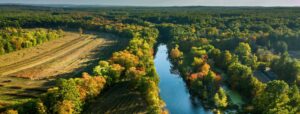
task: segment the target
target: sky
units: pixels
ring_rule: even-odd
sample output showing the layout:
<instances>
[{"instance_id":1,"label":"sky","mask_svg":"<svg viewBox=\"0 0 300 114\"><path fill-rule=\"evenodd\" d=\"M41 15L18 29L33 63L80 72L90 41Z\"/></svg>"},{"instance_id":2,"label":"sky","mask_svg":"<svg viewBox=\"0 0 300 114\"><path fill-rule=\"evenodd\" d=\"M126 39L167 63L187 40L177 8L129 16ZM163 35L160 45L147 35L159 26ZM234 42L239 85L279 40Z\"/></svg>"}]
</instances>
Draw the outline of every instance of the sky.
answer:
<instances>
[{"instance_id":1,"label":"sky","mask_svg":"<svg viewBox=\"0 0 300 114\"><path fill-rule=\"evenodd\" d=\"M300 6L300 0L0 0L0 4L3 3L8 3L29 4L66 4L85 5L108 5L129 6Z\"/></svg>"}]
</instances>

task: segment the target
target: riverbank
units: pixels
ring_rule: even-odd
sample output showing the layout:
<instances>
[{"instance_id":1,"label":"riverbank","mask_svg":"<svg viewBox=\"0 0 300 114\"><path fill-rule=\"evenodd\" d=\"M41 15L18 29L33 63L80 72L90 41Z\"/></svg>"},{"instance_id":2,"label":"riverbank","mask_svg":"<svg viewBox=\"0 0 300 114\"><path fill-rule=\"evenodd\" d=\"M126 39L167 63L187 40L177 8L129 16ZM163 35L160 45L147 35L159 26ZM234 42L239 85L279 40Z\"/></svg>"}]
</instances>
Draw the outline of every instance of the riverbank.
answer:
<instances>
[{"instance_id":1,"label":"riverbank","mask_svg":"<svg viewBox=\"0 0 300 114\"><path fill-rule=\"evenodd\" d=\"M164 44L158 46L158 48L157 52L155 56L155 60L154 61L156 69L160 79L159 85L161 98L165 101L166 105L166 107L169 111L172 114L189 114L208 113L212 113L211 110L207 110L202 106L201 102L196 99L193 99L189 92L189 91L185 82L182 77L178 74L172 72L172 65L168 58L167 48L168 47Z\"/></svg>"},{"instance_id":2,"label":"riverbank","mask_svg":"<svg viewBox=\"0 0 300 114\"><path fill-rule=\"evenodd\" d=\"M208 106L210 105L205 105L207 101L202 101L205 99L202 99L196 96L192 95L191 91L186 82L183 76L180 76L180 72L177 71L172 64L168 57L168 49L166 45L164 44L159 44L157 47L157 51L155 57L154 63L160 78L160 82L159 84L160 90L160 94L161 98L165 101L166 105L166 108L170 111L168 112L177 114L182 113L192 113L190 114L199 113L213 113L214 109L215 108ZM227 87L225 83L222 83L221 87L225 92L228 97L228 100L229 104L228 109L222 110L225 112L236 112L241 108L244 103L242 96L237 92Z\"/></svg>"}]
</instances>

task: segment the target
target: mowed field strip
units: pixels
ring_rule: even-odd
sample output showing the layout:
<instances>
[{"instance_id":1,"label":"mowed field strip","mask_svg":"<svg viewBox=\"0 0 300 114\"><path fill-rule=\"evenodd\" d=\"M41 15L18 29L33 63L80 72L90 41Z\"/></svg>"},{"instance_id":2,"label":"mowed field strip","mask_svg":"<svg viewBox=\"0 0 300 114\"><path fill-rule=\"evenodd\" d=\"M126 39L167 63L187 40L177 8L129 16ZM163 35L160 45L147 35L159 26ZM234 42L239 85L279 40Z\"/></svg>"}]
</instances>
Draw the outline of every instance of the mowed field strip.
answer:
<instances>
[{"instance_id":1,"label":"mowed field strip","mask_svg":"<svg viewBox=\"0 0 300 114\"><path fill-rule=\"evenodd\" d=\"M64 53L62 55L55 58L47 62L45 62L41 64L16 73L12 73L10 76L25 78L36 79L40 79L59 76L64 76L73 77L77 74L84 71L88 65L94 62L98 62L97 59L98 59L97 54L99 56L101 55L97 53L101 53L103 51L101 49L107 45L111 45L110 44L109 42L102 39L95 38L89 39L90 40L82 41L81 45L76 46L71 50Z\"/></svg>"},{"instance_id":2,"label":"mowed field strip","mask_svg":"<svg viewBox=\"0 0 300 114\"><path fill-rule=\"evenodd\" d=\"M93 39L89 38L81 37L79 38L77 38L61 46L54 49L38 55L34 57L18 62L8 65L0 67L0 74L3 76L13 73L29 68L46 62L54 59L65 54L66 53L83 45L91 41Z\"/></svg>"},{"instance_id":3,"label":"mowed field strip","mask_svg":"<svg viewBox=\"0 0 300 114\"><path fill-rule=\"evenodd\" d=\"M118 50L123 48L127 43L127 39L121 39L115 35L103 33L93 34L88 34L80 35L77 33L66 32L64 37L57 39L52 41L46 42L38 46L21 50L0 56L0 107L13 103L26 101L27 98L33 98L47 90L47 88L52 87L55 82L56 78L67 78L77 76L83 72L94 67L100 59L105 59L106 56L110 57L112 53Z\"/></svg>"},{"instance_id":4,"label":"mowed field strip","mask_svg":"<svg viewBox=\"0 0 300 114\"><path fill-rule=\"evenodd\" d=\"M106 41L108 39L99 38L95 38L98 36L92 35L87 35L81 36L77 34L67 33L66 37L68 37L73 36L72 40L68 41L65 43L59 46L54 48L52 47L47 47L52 49L42 52L34 53L35 49L32 53L31 50L25 50L27 55L24 56L28 56L34 54L36 55L30 58L24 59L21 57L16 57L16 55L22 55L20 51L18 54L14 53L10 56L11 55L7 54L6 57L12 57L9 59L15 58L15 60L9 60L5 62L9 63L10 61L10 64L0 66L0 72L1 76L5 76L27 69L46 63L57 59L60 58L67 61L69 59L63 56L73 55L71 54L75 55L68 58L75 60L81 55L85 54L94 49L102 45L107 45L104 43L110 43L112 42ZM0 61L5 61L5 57L3 58L0 57ZM61 38L57 40L63 40L65 39ZM47 48L45 45L44 48L46 47ZM35 47L38 48L40 47ZM40 70L42 69L37 69ZM55 69L58 70L60 69Z\"/></svg>"}]
</instances>

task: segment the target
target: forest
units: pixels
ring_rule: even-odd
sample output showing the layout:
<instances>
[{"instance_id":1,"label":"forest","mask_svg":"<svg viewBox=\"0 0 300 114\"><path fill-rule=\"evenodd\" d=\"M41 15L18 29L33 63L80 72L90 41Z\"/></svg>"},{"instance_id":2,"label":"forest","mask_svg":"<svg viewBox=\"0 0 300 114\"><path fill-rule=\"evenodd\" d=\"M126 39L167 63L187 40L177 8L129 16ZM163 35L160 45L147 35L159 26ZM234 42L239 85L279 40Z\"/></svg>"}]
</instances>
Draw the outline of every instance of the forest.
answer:
<instances>
[{"instance_id":1,"label":"forest","mask_svg":"<svg viewBox=\"0 0 300 114\"><path fill-rule=\"evenodd\" d=\"M191 95L191 99L198 99L203 108L217 114L222 113L283 114L295 114L300 113L300 64L299 60L300 46L300 9L296 7L292 8L283 7L152 7L55 7L12 5L0 5L0 57L23 50L37 47L49 42L62 39L66 32L75 32L81 35L93 32L113 34L128 42L123 50L113 51L109 58L99 60L92 68L86 69L77 76L71 76L67 78L54 77L55 82L47 90L28 100L10 104L0 101L0 111L4 114L25 114L30 113L35 114L65 114L96 113L88 111L97 110L103 113L118 113L113 111L117 110L123 113L138 113L165 114L172 112L165 107L170 105L160 96L161 90L159 84L161 79L154 64L154 59L159 45L163 44L167 46L168 58L172 65L170 70L177 72L184 81L187 87L187 92ZM111 103L100 102L102 108L97 108L98 99L104 99L116 95L111 91L119 86L121 91L124 85L128 93L136 93L139 99L130 97ZM236 104L225 87L241 96L242 105ZM129 109L129 106L139 105L144 108ZM124 109L123 105L128 105L128 109ZM3 85L1 81L0 90Z\"/></svg>"},{"instance_id":2,"label":"forest","mask_svg":"<svg viewBox=\"0 0 300 114\"><path fill-rule=\"evenodd\" d=\"M41 29L33 30L33 31L15 28L3 28L5 29L1 29L0 50L0 55L1 55L25 48L29 48L50 40L59 38L60 37L63 35L63 31L61 30L45 30Z\"/></svg>"}]
</instances>

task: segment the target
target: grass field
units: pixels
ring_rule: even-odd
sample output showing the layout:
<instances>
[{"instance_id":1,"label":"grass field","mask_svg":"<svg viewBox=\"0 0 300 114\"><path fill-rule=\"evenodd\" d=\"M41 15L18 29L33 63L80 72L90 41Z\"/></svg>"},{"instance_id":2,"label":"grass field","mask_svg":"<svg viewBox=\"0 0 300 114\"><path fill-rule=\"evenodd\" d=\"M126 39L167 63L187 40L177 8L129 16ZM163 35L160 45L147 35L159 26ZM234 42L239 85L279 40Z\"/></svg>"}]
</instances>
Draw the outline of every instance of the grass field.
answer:
<instances>
[{"instance_id":1,"label":"grass field","mask_svg":"<svg viewBox=\"0 0 300 114\"><path fill-rule=\"evenodd\" d=\"M4 106L12 104L21 103L36 97L40 94L44 92L50 87L54 85L57 78L68 78L78 76L80 76L82 72L91 72L91 69L97 64L100 59L106 59L111 56L113 52L123 49L127 44L127 39L120 39L113 35L109 34L103 34L85 35L81 36L76 33L66 33L65 37L52 41L39 45L39 46L22 50L0 56L0 61L5 61L0 64L0 74L2 74L0 77L0 108Z\"/></svg>"},{"instance_id":2,"label":"grass field","mask_svg":"<svg viewBox=\"0 0 300 114\"><path fill-rule=\"evenodd\" d=\"M86 110L85 114L128 114L145 113L147 105L141 94L136 90L132 89L129 86L128 82L121 82L123 83L119 83L105 91L94 101L90 103Z\"/></svg>"}]
</instances>

